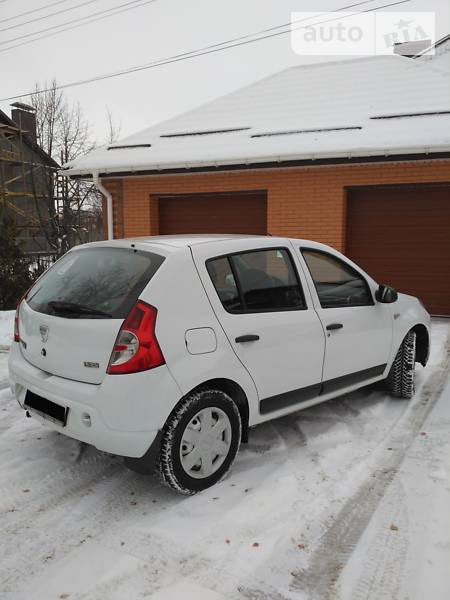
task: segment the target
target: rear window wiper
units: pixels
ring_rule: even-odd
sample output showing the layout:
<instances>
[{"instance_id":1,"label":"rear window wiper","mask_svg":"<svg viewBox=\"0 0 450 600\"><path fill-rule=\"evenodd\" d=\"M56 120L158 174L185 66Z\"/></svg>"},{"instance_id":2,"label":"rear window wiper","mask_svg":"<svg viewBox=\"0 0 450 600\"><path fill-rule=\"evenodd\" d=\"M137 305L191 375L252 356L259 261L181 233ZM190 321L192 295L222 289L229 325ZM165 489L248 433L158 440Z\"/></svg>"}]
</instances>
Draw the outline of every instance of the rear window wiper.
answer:
<instances>
[{"instance_id":1,"label":"rear window wiper","mask_svg":"<svg viewBox=\"0 0 450 600\"><path fill-rule=\"evenodd\" d=\"M56 312L62 313L83 314L97 316L101 316L107 318L112 318L112 315L106 312L93 308L83 305L71 302L63 301L51 301L47 304Z\"/></svg>"}]
</instances>

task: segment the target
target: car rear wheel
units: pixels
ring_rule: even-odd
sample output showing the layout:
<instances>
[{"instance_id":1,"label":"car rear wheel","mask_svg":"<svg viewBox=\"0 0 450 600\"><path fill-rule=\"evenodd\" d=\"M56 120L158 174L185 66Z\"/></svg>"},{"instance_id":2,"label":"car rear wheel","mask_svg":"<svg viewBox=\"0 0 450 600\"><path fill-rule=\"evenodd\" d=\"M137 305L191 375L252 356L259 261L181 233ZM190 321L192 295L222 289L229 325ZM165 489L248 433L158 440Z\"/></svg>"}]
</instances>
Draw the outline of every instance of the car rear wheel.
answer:
<instances>
[{"instance_id":1,"label":"car rear wheel","mask_svg":"<svg viewBox=\"0 0 450 600\"><path fill-rule=\"evenodd\" d=\"M201 390L186 397L168 419L163 430L159 463L159 469L164 483L183 494L194 494L215 484L225 476L233 463L239 448L241 437L241 420L239 410L231 398L221 390Z\"/></svg>"},{"instance_id":2,"label":"car rear wheel","mask_svg":"<svg viewBox=\"0 0 450 600\"><path fill-rule=\"evenodd\" d=\"M415 376L416 333L411 330L405 337L397 353L388 375L385 381L385 388L394 396L410 399L414 394L415 388L414 384Z\"/></svg>"}]
</instances>

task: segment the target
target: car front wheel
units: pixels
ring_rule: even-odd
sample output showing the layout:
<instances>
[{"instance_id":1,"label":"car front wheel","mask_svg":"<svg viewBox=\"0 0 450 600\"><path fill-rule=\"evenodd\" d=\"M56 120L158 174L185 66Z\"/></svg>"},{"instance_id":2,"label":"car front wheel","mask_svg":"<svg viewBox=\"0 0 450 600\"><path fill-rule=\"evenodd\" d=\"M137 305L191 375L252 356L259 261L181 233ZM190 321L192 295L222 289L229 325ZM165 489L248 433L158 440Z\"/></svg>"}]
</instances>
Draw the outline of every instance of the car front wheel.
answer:
<instances>
[{"instance_id":1,"label":"car front wheel","mask_svg":"<svg viewBox=\"0 0 450 600\"><path fill-rule=\"evenodd\" d=\"M414 394L415 388L414 384L415 376L416 333L411 330L405 337L397 353L385 383L386 388L393 396L410 399Z\"/></svg>"},{"instance_id":2,"label":"car front wheel","mask_svg":"<svg viewBox=\"0 0 450 600\"><path fill-rule=\"evenodd\" d=\"M171 415L165 425L162 437L159 464L159 469L164 483L183 494L194 494L215 484L225 476L233 463L239 448L241 437L241 420L238 408L232 399L222 391L205 389L191 394L185 398Z\"/></svg>"}]
</instances>

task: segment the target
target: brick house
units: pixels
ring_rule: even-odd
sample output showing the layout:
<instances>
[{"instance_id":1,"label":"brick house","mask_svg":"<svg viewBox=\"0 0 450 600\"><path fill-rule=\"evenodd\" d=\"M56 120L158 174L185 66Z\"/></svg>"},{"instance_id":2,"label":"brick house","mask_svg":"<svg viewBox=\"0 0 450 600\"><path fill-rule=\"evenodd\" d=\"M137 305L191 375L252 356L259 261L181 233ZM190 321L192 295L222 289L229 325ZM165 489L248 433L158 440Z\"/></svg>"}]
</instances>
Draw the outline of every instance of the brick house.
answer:
<instances>
[{"instance_id":1,"label":"brick house","mask_svg":"<svg viewBox=\"0 0 450 600\"><path fill-rule=\"evenodd\" d=\"M71 177L99 177L106 196L112 196L113 237L185 233L239 233L279 235L313 239L332 245L363 266L377 280L421 297L434 314L450 315L450 77L429 67L428 63L397 56L386 56L294 67L257 82L185 114L138 133L64 167Z\"/></svg>"}]
</instances>

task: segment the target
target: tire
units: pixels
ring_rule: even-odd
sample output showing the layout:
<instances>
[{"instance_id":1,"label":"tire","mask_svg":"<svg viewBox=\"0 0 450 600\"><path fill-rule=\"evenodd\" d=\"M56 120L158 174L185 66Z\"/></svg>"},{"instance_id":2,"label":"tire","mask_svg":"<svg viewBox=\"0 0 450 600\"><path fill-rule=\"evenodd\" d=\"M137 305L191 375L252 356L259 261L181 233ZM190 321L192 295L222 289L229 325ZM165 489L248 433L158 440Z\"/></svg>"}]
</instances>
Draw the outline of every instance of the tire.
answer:
<instances>
[{"instance_id":1,"label":"tire","mask_svg":"<svg viewBox=\"0 0 450 600\"><path fill-rule=\"evenodd\" d=\"M159 461L159 471L164 483L180 493L191 495L206 489L223 479L231 468L240 446L242 425L238 408L231 398L220 390L209 389L198 391L184 398L169 417L163 429Z\"/></svg>"},{"instance_id":2,"label":"tire","mask_svg":"<svg viewBox=\"0 0 450 600\"><path fill-rule=\"evenodd\" d=\"M397 353L388 375L385 381L385 388L392 396L409 399L414 395L415 387L414 385L415 375L416 333L410 331L405 337Z\"/></svg>"}]
</instances>

